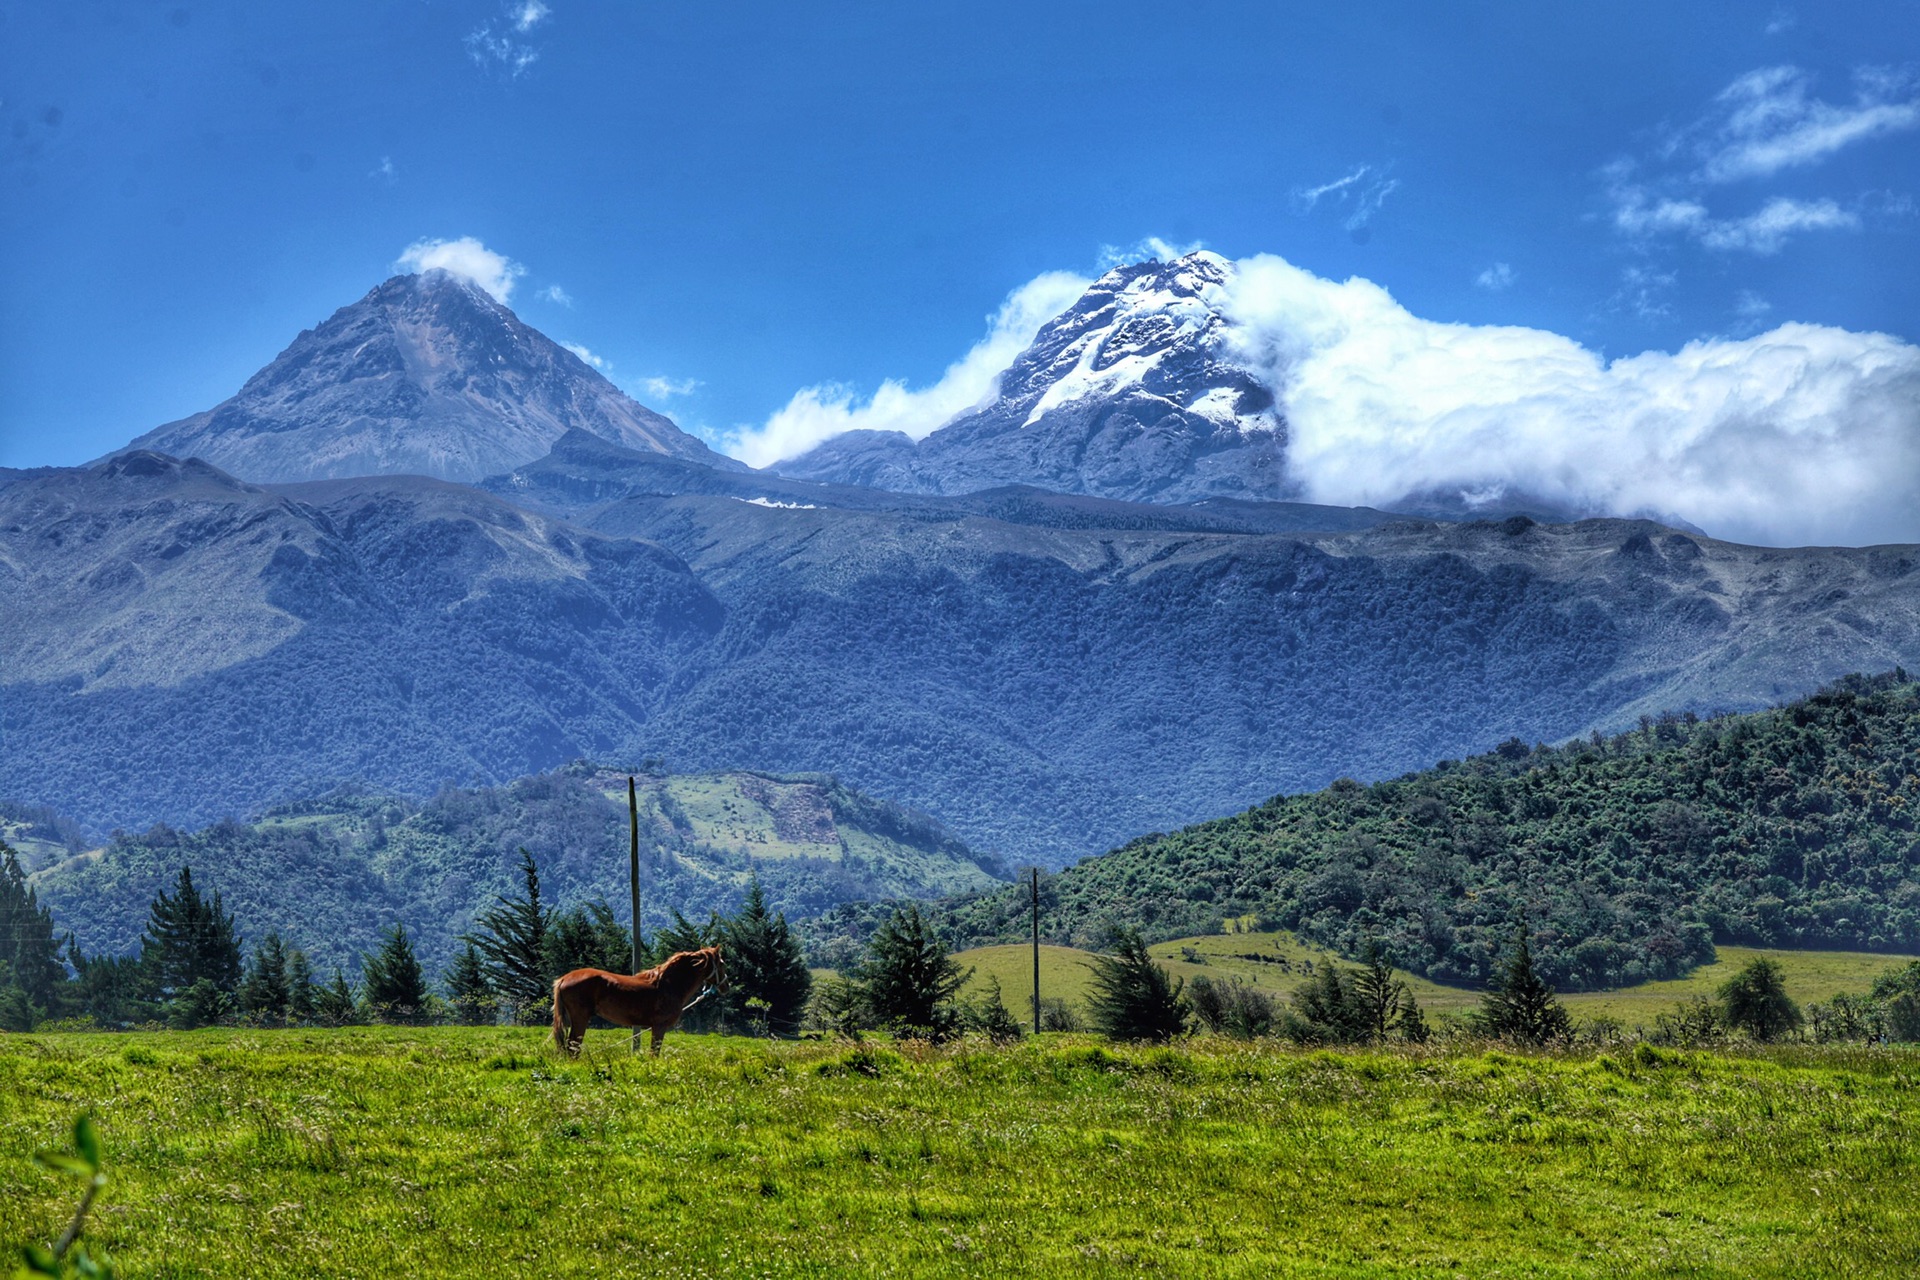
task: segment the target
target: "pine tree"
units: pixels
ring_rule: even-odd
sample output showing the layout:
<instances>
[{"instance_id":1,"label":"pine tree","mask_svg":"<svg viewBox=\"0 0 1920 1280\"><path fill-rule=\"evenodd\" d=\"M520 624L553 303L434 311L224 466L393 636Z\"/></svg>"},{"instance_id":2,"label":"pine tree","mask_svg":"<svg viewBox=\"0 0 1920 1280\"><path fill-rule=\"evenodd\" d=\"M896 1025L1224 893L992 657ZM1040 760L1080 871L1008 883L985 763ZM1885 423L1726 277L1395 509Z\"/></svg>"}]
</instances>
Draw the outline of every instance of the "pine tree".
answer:
<instances>
[{"instance_id":1,"label":"pine tree","mask_svg":"<svg viewBox=\"0 0 1920 1280\"><path fill-rule=\"evenodd\" d=\"M1293 993L1290 1003L1296 1019L1287 1032L1292 1038L1309 1043L1351 1044L1365 1042L1372 1034L1372 1017L1356 986L1355 976L1358 971L1327 961L1320 964Z\"/></svg>"},{"instance_id":2,"label":"pine tree","mask_svg":"<svg viewBox=\"0 0 1920 1280\"><path fill-rule=\"evenodd\" d=\"M292 948L287 955L287 1020L294 1025L307 1025L315 1020L316 1013L315 1000L316 996L310 963L304 951Z\"/></svg>"},{"instance_id":3,"label":"pine tree","mask_svg":"<svg viewBox=\"0 0 1920 1280\"><path fill-rule=\"evenodd\" d=\"M1183 997L1184 981L1171 980L1165 970L1153 962L1140 934L1128 931L1119 935L1112 955L1094 957L1091 965L1093 989L1087 1001L1095 1028L1111 1039L1165 1042L1185 1032L1187 1008Z\"/></svg>"},{"instance_id":4,"label":"pine tree","mask_svg":"<svg viewBox=\"0 0 1920 1280\"><path fill-rule=\"evenodd\" d=\"M1783 972L1777 962L1760 956L1727 981L1718 991L1728 1025L1746 1031L1755 1041L1768 1042L1800 1028L1804 1022L1799 1006L1785 993Z\"/></svg>"},{"instance_id":5,"label":"pine tree","mask_svg":"<svg viewBox=\"0 0 1920 1280\"><path fill-rule=\"evenodd\" d=\"M764 1022L766 1033L788 1036L797 1030L813 983L798 940L792 933L783 914L769 914L761 885L755 878L743 908L724 923L722 945L730 989L724 998L727 1024L739 1030L750 1030L756 1014ZM763 1001L764 1008L748 1013L749 1000Z\"/></svg>"},{"instance_id":6,"label":"pine tree","mask_svg":"<svg viewBox=\"0 0 1920 1280\"><path fill-rule=\"evenodd\" d=\"M547 968L547 932L552 912L541 904L538 870L526 848L519 849L525 889L524 897L497 899L495 905L475 919L480 931L462 938L476 947L486 962L489 985L505 1005L514 1023L537 1023L547 1018L553 976Z\"/></svg>"},{"instance_id":7,"label":"pine tree","mask_svg":"<svg viewBox=\"0 0 1920 1280\"><path fill-rule=\"evenodd\" d=\"M379 951L363 954L361 964L363 997L373 1017L380 1022L415 1023L427 1021L428 989L421 966L403 925L396 923L390 928Z\"/></svg>"},{"instance_id":8,"label":"pine tree","mask_svg":"<svg viewBox=\"0 0 1920 1280\"><path fill-rule=\"evenodd\" d=\"M1353 995L1365 1013L1369 1038L1376 1043L1385 1041L1389 1031L1402 1027L1412 999L1405 982L1395 977L1390 962L1374 941L1369 940L1363 950L1361 967L1352 973Z\"/></svg>"},{"instance_id":9,"label":"pine tree","mask_svg":"<svg viewBox=\"0 0 1920 1280\"><path fill-rule=\"evenodd\" d=\"M472 942L467 942L450 966L443 980L456 1022L469 1025L491 1025L496 1019L497 1000L489 983L480 954Z\"/></svg>"},{"instance_id":10,"label":"pine tree","mask_svg":"<svg viewBox=\"0 0 1920 1280\"><path fill-rule=\"evenodd\" d=\"M1514 946L1504 968L1482 1000L1481 1017L1490 1035L1524 1045L1542 1045L1567 1038L1570 1032L1570 1019L1564 1007L1557 999L1551 986L1538 976L1532 961L1529 929L1523 920L1516 928Z\"/></svg>"},{"instance_id":11,"label":"pine tree","mask_svg":"<svg viewBox=\"0 0 1920 1280\"><path fill-rule=\"evenodd\" d=\"M857 975L869 1014L881 1026L902 1033L937 1039L949 1037L957 1027L958 1017L952 999L971 975L971 969L963 971L947 952L916 903L899 909L876 930Z\"/></svg>"},{"instance_id":12,"label":"pine tree","mask_svg":"<svg viewBox=\"0 0 1920 1280\"><path fill-rule=\"evenodd\" d=\"M39 905L34 891L29 886L15 850L0 841L0 991L10 987L20 992L20 1008L49 1009L66 976L50 910Z\"/></svg>"},{"instance_id":13,"label":"pine tree","mask_svg":"<svg viewBox=\"0 0 1920 1280\"><path fill-rule=\"evenodd\" d=\"M544 939L545 970L554 977L581 968L593 968L624 974L632 972L633 951L630 932L617 919L607 902L598 900L554 915L549 920Z\"/></svg>"},{"instance_id":14,"label":"pine tree","mask_svg":"<svg viewBox=\"0 0 1920 1280\"><path fill-rule=\"evenodd\" d=\"M314 996L315 1019L320 1025L334 1027L353 1025L361 1021L360 1014L354 991L345 978L342 970L337 967L331 983L320 988Z\"/></svg>"},{"instance_id":15,"label":"pine tree","mask_svg":"<svg viewBox=\"0 0 1920 1280\"><path fill-rule=\"evenodd\" d=\"M225 911L218 890L205 899L192 882L190 867L182 866L172 897L163 890L151 903L149 923L142 941L142 961L147 965L162 998L172 996L206 979L218 992L231 995L239 985L242 971L242 954L232 915Z\"/></svg>"},{"instance_id":16,"label":"pine tree","mask_svg":"<svg viewBox=\"0 0 1920 1280\"><path fill-rule=\"evenodd\" d=\"M1005 1005L1001 985L997 977L992 977L986 994L967 1012L969 1028L984 1033L994 1044L1009 1044L1022 1040L1026 1029Z\"/></svg>"},{"instance_id":17,"label":"pine tree","mask_svg":"<svg viewBox=\"0 0 1920 1280\"><path fill-rule=\"evenodd\" d=\"M238 992L239 1008L247 1017L264 1025L281 1025L288 1019L289 991L286 950L277 932L269 932L258 946Z\"/></svg>"}]
</instances>

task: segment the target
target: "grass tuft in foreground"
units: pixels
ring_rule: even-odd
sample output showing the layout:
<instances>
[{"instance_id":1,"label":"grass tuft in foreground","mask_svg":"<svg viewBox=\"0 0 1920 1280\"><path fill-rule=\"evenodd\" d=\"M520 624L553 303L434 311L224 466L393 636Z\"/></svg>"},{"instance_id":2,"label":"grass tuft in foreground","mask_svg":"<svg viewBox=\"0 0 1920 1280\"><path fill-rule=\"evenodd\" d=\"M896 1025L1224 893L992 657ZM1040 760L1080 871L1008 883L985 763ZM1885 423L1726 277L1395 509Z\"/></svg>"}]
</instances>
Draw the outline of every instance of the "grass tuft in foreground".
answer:
<instances>
[{"instance_id":1,"label":"grass tuft in foreground","mask_svg":"<svg viewBox=\"0 0 1920 1280\"><path fill-rule=\"evenodd\" d=\"M87 1237L135 1276L605 1275L617 1264L660 1276L1176 1274L1186 1276L1908 1276L1920 1271L1920 1220L1914 1213L1920 1054L1904 1050L1786 1048L1736 1057L1638 1048L1609 1055L1535 1056L1501 1052L1315 1052L1202 1040L1140 1050L1065 1037L1014 1046L802 1043L676 1036L661 1060L627 1058L606 1035L576 1064L544 1054L533 1030L436 1028L0 1037L0 1248L52 1237L72 1212L72 1185L31 1160L89 1111L112 1155L115 1179L94 1208Z\"/></svg>"}]
</instances>

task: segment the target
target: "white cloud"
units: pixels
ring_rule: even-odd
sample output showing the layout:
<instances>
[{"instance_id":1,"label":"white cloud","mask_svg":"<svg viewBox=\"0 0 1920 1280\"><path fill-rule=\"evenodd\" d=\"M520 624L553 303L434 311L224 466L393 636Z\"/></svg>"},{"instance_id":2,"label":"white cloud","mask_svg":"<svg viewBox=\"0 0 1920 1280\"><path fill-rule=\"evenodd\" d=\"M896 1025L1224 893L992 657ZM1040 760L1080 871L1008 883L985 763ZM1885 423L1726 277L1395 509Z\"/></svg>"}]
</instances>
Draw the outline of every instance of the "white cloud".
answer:
<instances>
[{"instance_id":1,"label":"white cloud","mask_svg":"<svg viewBox=\"0 0 1920 1280\"><path fill-rule=\"evenodd\" d=\"M550 15L551 9L541 0L515 0L507 6L503 18L485 23L468 34L465 41L471 59L485 70L501 70L510 78L517 78L539 58L539 50L522 39Z\"/></svg>"},{"instance_id":2,"label":"white cloud","mask_svg":"<svg viewBox=\"0 0 1920 1280\"><path fill-rule=\"evenodd\" d=\"M1855 69L1855 102L1842 107L1813 97L1811 76L1795 66L1757 68L1738 77L1719 93L1707 115L1668 136L1647 173L1633 160L1620 160L1602 170L1615 229L1644 241L1669 235L1689 237L1711 250L1777 254L1791 236L1809 232L1859 229L1863 222L1857 209L1873 210L1873 192L1852 200L1853 210L1830 198L1771 197L1746 214L1715 213L1708 203L1715 189L1732 182L1763 180L1791 168L1815 165L1846 146L1883 134L1920 126L1920 104L1911 75L1875 68Z\"/></svg>"},{"instance_id":3,"label":"white cloud","mask_svg":"<svg viewBox=\"0 0 1920 1280\"><path fill-rule=\"evenodd\" d=\"M573 308L574 300L556 283L539 292L538 296L548 301L567 308Z\"/></svg>"},{"instance_id":4,"label":"white cloud","mask_svg":"<svg viewBox=\"0 0 1920 1280\"><path fill-rule=\"evenodd\" d=\"M1312 213L1324 200L1344 213L1342 224L1347 231L1356 233L1364 230L1387 198L1401 184L1370 164L1361 164L1351 173L1318 186L1294 189L1293 202L1297 211L1303 214Z\"/></svg>"},{"instance_id":5,"label":"white cloud","mask_svg":"<svg viewBox=\"0 0 1920 1280\"><path fill-rule=\"evenodd\" d=\"M758 467L798 455L832 437L853 429L894 430L919 440L963 412L989 400L996 392L1000 375L1034 337L1043 324L1070 306L1092 281L1068 272L1049 272L1015 290L989 320L988 334L929 387L912 391L901 381L886 380L870 399L860 404L853 389L835 383L801 389L761 427L739 427L726 438L724 448L733 456Z\"/></svg>"},{"instance_id":6,"label":"white cloud","mask_svg":"<svg viewBox=\"0 0 1920 1280\"><path fill-rule=\"evenodd\" d=\"M397 181L397 170L390 156L383 155L378 165L368 173L367 177L380 179L390 185Z\"/></svg>"},{"instance_id":7,"label":"white cloud","mask_svg":"<svg viewBox=\"0 0 1920 1280\"><path fill-rule=\"evenodd\" d=\"M1651 198L1643 187L1620 183L1613 188L1615 227L1628 234L1644 238L1673 233L1688 235L1710 249L1770 255L1779 251L1791 234L1821 230L1858 229L1861 219L1829 199L1806 201L1776 196L1752 214L1735 218L1716 218L1696 199Z\"/></svg>"},{"instance_id":8,"label":"white cloud","mask_svg":"<svg viewBox=\"0 0 1920 1280\"><path fill-rule=\"evenodd\" d=\"M1204 242L1199 241L1183 244L1172 243L1156 236L1148 236L1127 247L1103 245L1096 256L1097 269L1102 274L1114 268L1150 260L1171 261L1204 248Z\"/></svg>"},{"instance_id":9,"label":"white cloud","mask_svg":"<svg viewBox=\"0 0 1920 1280\"><path fill-rule=\"evenodd\" d=\"M607 362L584 345L573 343L560 343L563 347L585 363L598 370L605 371L610 367Z\"/></svg>"},{"instance_id":10,"label":"white cloud","mask_svg":"<svg viewBox=\"0 0 1920 1280\"><path fill-rule=\"evenodd\" d=\"M1764 33L1768 35L1782 34L1794 28L1797 24L1797 16L1790 10L1783 6L1775 9L1764 28Z\"/></svg>"},{"instance_id":11,"label":"white cloud","mask_svg":"<svg viewBox=\"0 0 1920 1280\"><path fill-rule=\"evenodd\" d=\"M1789 234L1811 230L1859 228L1860 221L1857 216L1840 208L1831 199L1805 202L1787 198L1774 198L1753 214L1741 219L1706 223L1700 229L1700 241L1709 248L1746 250L1764 255L1778 252Z\"/></svg>"},{"instance_id":12,"label":"white cloud","mask_svg":"<svg viewBox=\"0 0 1920 1280\"><path fill-rule=\"evenodd\" d=\"M1630 265L1621 272L1621 285L1609 301L1610 308L1629 311L1645 320L1661 319L1671 314L1671 308L1665 299L1677 280L1676 273L1661 271L1648 265Z\"/></svg>"},{"instance_id":13,"label":"white cloud","mask_svg":"<svg viewBox=\"0 0 1920 1280\"><path fill-rule=\"evenodd\" d=\"M403 251L394 265L396 269L413 273L442 270L473 282L505 305L518 277L525 275L525 268L488 249L475 237L462 237L456 240L424 239L415 242Z\"/></svg>"},{"instance_id":14,"label":"white cloud","mask_svg":"<svg viewBox=\"0 0 1920 1280\"><path fill-rule=\"evenodd\" d=\"M1328 281L1269 255L1243 261L1210 301L1231 319L1236 353L1270 381L1289 424L1289 464L1315 502L1380 505L1417 492L1520 493L1603 514L1678 514L1723 537L1770 544L1849 543L1920 538L1920 349L1890 336L1790 323L1750 338L1695 341L1675 353L1653 352L1611 362L1558 334L1519 327L1448 325L1416 318L1369 280Z\"/></svg>"},{"instance_id":15,"label":"white cloud","mask_svg":"<svg viewBox=\"0 0 1920 1280\"><path fill-rule=\"evenodd\" d=\"M1511 266L1504 262L1496 262L1481 272L1475 279L1476 286L1492 292L1500 292L1510 287L1516 278L1515 273Z\"/></svg>"},{"instance_id":16,"label":"white cloud","mask_svg":"<svg viewBox=\"0 0 1920 1280\"><path fill-rule=\"evenodd\" d=\"M1743 289L1736 298L1733 312L1742 319L1749 321L1757 321L1772 311L1772 305L1767 300L1751 289Z\"/></svg>"},{"instance_id":17,"label":"white cloud","mask_svg":"<svg viewBox=\"0 0 1920 1280\"><path fill-rule=\"evenodd\" d=\"M1883 134L1920 127L1920 101L1906 77L1867 67L1856 72L1856 101L1843 107L1811 97L1812 77L1798 67L1784 66L1752 70L1733 81L1717 98L1721 116L1707 127L1699 179L1712 183L1766 177L1787 168L1810 165L1851 144Z\"/></svg>"},{"instance_id":18,"label":"white cloud","mask_svg":"<svg viewBox=\"0 0 1920 1280\"><path fill-rule=\"evenodd\" d=\"M690 395L702 385L699 381L691 378L677 380L661 376L645 378L640 384L646 395L654 400L663 400Z\"/></svg>"}]
</instances>

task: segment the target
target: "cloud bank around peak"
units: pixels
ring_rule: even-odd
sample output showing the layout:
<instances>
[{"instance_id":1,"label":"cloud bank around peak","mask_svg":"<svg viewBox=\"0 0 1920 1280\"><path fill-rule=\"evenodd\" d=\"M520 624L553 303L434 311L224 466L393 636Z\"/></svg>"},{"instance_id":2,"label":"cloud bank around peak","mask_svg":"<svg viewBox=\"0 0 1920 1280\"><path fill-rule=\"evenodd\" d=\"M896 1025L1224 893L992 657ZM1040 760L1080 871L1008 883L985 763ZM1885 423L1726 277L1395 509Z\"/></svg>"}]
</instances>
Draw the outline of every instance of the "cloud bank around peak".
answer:
<instances>
[{"instance_id":1,"label":"cloud bank around peak","mask_svg":"<svg viewBox=\"0 0 1920 1280\"><path fill-rule=\"evenodd\" d=\"M1227 320L1223 355L1268 384L1288 425L1287 466L1304 499L1324 504L1389 507L1413 497L1457 496L1471 506L1511 497L1590 514L1684 518L1720 538L1769 546L1920 541L1920 347L1888 335L1800 323L1611 360L1558 333L1523 327L1440 323L1413 314L1368 279L1328 280L1274 256L1240 259L1226 283L1209 288L1205 300ZM1051 273L1015 291L991 321L987 335L931 386L917 391L891 380L864 403L843 387L810 387L798 393L762 427L734 433L728 451L757 467L793 456L849 429L898 430L918 439L995 394L999 376L1046 322L1072 304L1088 282L1069 273ZM1770 308L1754 296L1744 315L1750 324Z\"/></svg>"},{"instance_id":2,"label":"cloud bank around peak","mask_svg":"<svg viewBox=\"0 0 1920 1280\"><path fill-rule=\"evenodd\" d=\"M1794 322L1742 339L1710 338L1610 362L1558 333L1517 327L1444 324L1417 318L1370 280L1329 281L1269 255L1243 260L1212 301L1230 320L1235 355L1269 381L1289 423L1289 465L1311 501L1342 505L1389 505L1412 494L1523 495L1598 514L1680 516L1725 539L1775 545L1920 541L1920 349L1891 336Z\"/></svg>"},{"instance_id":3,"label":"cloud bank around peak","mask_svg":"<svg viewBox=\"0 0 1920 1280\"><path fill-rule=\"evenodd\" d=\"M525 268L488 248L475 237L462 237L455 240L421 239L408 246L394 263L395 270L416 274L434 270L443 270L472 282L490 294L503 305L507 303L517 279L525 274Z\"/></svg>"},{"instance_id":4,"label":"cloud bank around peak","mask_svg":"<svg viewBox=\"0 0 1920 1280\"><path fill-rule=\"evenodd\" d=\"M931 385L914 391L900 380L887 379L871 397L861 402L855 390L842 384L815 385L799 391L760 427L740 427L726 436L724 451L756 468L799 455L828 439L850 430L898 431L920 440L963 412L989 401L997 390L999 377L1046 323L1070 306L1092 282L1071 272L1047 272L1012 292L989 320L987 334Z\"/></svg>"}]
</instances>

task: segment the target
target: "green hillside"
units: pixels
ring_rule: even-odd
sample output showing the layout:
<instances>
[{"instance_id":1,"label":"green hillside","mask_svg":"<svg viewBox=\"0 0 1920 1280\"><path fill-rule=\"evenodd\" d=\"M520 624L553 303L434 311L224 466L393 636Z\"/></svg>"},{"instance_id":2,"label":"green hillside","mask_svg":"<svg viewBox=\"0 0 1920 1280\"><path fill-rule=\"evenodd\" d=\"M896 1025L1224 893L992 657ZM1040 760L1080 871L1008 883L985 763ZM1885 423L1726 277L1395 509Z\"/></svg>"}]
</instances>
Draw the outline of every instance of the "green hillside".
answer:
<instances>
[{"instance_id":1,"label":"green hillside","mask_svg":"<svg viewBox=\"0 0 1920 1280\"><path fill-rule=\"evenodd\" d=\"M1874 952L1771 950L1726 945L1715 961L1698 966L1685 978L1650 982L1616 990L1568 993L1561 998L1576 1019L1612 1018L1628 1029L1653 1027L1657 1016L1694 997L1713 997L1720 985L1754 959L1765 956L1780 964L1787 993L1802 1006L1868 990L1876 977L1915 958ZM1174 939L1151 945L1150 954L1172 975L1188 982L1198 977L1235 980L1284 1000L1321 965L1350 963L1333 952L1303 943L1291 934L1226 933ZM969 998L981 992L990 978L999 978L1007 1006L1024 1017L1032 981L1032 954L1026 944L998 944L956 952L955 960L976 972L965 993ZM1042 998L1060 998L1084 1014L1091 982L1089 964L1096 952L1047 944L1040 949ZM1464 1014L1478 1006L1483 992L1470 987L1438 984L1414 974L1401 974L1428 1015Z\"/></svg>"},{"instance_id":2,"label":"green hillside","mask_svg":"<svg viewBox=\"0 0 1920 1280\"><path fill-rule=\"evenodd\" d=\"M1551 748L1510 741L1488 754L1368 786L1345 779L1315 793L1278 797L1235 816L1140 840L1066 870L1044 888L1042 928L1049 941L1097 946L1116 925L1144 928L1154 939L1216 933L1225 919L1248 916L1348 955L1377 938L1399 965L1437 981L1477 987L1485 981L1522 912L1534 928L1535 956L1547 976L1564 990L1598 990L1681 976L1715 957L1715 944L1920 953L1920 688L1899 672L1876 678L1850 677L1810 698L1767 712L1702 720L1668 716L1625 734ZM1011 940L1024 932L1025 897L1010 889L957 904L951 921L963 941Z\"/></svg>"},{"instance_id":3,"label":"green hillside","mask_svg":"<svg viewBox=\"0 0 1920 1280\"><path fill-rule=\"evenodd\" d=\"M249 939L274 928L324 966L351 963L394 920L409 927L430 967L445 963L455 938L496 894L516 891L517 848L534 853L548 899L561 907L602 897L626 915L628 860L627 775L582 763L494 788L447 789L424 803L386 794L354 792L278 807L251 824L228 821L191 833L158 825L139 835L119 833L105 847L60 861L32 876L33 888L89 954L135 950L152 899L187 864L201 885L219 890ZM676 909L696 918L735 907L758 876L774 908L799 917L851 900L938 896L982 890L1006 877L997 860L970 851L930 819L844 787L828 776L733 773L640 776L644 916L655 929Z\"/></svg>"}]
</instances>

